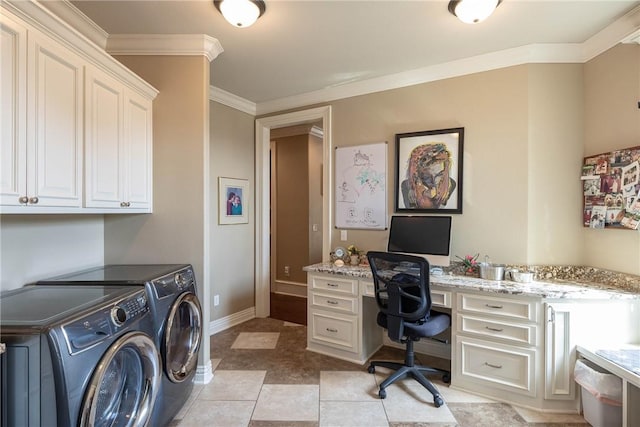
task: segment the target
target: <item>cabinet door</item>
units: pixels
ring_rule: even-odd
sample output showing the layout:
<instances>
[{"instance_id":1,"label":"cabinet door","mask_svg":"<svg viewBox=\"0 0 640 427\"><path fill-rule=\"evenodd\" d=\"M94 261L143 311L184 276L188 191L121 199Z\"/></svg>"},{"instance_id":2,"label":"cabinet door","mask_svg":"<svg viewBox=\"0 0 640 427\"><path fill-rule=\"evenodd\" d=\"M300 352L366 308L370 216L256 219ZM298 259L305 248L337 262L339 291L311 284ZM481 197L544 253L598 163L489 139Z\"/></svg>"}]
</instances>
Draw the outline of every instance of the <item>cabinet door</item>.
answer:
<instances>
[{"instance_id":1,"label":"cabinet door","mask_svg":"<svg viewBox=\"0 0 640 427\"><path fill-rule=\"evenodd\" d=\"M53 206L80 207L82 199L83 131L83 63L80 57L48 37L32 31L29 36L28 49L28 100L27 107L29 119L27 137L27 190L30 206Z\"/></svg>"},{"instance_id":2,"label":"cabinet door","mask_svg":"<svg viewBox=\"0 0 640 427\"><path fill-rule=\"evenodd\" d=\"M572 317L571 304L563 303L545 303L545 315L546 319L545 336L545 399L573 399L575 395L575 384L573 380L573 369L575 362L575 353L571 335Z\"/></svg>"},{"instance_id":3,"label":"cabinet door","mask_svg":"<svg viewBox=\"0 0 640 427\"><path fill-rule=\"evenodd\" d=\"M124 158L122 167L124 171L124 200L129 208L141 208L151 212L152 204L152 101L145 98L130 90L127 89L124 106Z\"/></svg>"},{"instance_id":4,"label":"cabinet door","mask_svg":"<svg viewBox=\"0 0 640 427\"><path fill-rule=\"evenodd\" d=\"M4 14L0 14L1 43L0 48L0 94L1 98L0 147L0 205L20 205L20 197L26 197L26 71L27 33L24 27L11 20Z\"/></svg>"},{"instance_id":5,"label":"cabinet door","mask_svg":"<svg viewBox=\"0 0 640 427\"><path fill-rule=\"evenodd\" d=\"M85 207L97 207L120 208L120 204L124 201L122 191L124 185L122 177L121 160L124 154L123 125L124 86L103 72L93 67L87 67L85 78L85 183L86 188Z\"/></svg>"}]
</instances>

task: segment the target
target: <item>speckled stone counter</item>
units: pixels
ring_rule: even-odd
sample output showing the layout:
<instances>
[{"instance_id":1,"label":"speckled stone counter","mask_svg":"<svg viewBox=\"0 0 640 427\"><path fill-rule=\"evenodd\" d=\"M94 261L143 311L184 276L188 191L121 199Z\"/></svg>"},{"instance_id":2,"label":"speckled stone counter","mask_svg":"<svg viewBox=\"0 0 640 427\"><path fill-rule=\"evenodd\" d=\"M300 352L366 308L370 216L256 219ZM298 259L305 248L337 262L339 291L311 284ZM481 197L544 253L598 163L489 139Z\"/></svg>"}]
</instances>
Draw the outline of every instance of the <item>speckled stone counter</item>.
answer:
<instances>
[{"instance_id":1,"label":"speckled stone counter","mask_svg":"<svg viewBox=\"0 0 640 427\"><path fill-rule=\"evenodd\" d=\"M452 270L446 272L442 275L431 275L431 284L466 290L482 291L503 294L519 295L555 299L640 299L640 287L630 286L626 287L616 286L606 283L597 283L593 280L575 281L557 277L567 277L568 270L556 266L557 271L564 272L564 276L551 274L547 271L543 273L543 269L530 271L536 271L536 281L529 283L519 283L508 280L498 281L486 280L475 277L454 274ZM337 267L331 262L310 265L303 269L308 272L326 273L359 278L372 278L372 274L369 266L349 266ZM633 275L631 280L623 281L624 284L634 284ZM598 269L586 269L581 267L585 272ZM548 280L547 276L556 277Z\"/></svg>"}]
</instances>

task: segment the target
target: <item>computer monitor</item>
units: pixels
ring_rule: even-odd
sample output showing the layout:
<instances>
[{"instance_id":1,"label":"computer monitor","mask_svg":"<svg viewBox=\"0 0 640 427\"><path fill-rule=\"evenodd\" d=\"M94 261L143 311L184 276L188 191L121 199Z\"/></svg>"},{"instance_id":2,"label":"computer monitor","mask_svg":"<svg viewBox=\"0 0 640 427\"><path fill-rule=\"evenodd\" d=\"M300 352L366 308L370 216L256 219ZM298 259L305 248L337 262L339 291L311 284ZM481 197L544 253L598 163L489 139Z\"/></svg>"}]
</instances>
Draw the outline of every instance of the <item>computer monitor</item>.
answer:
<instances>
[{"instance_id":1,"label":"computer monitor","mask_svg":"<svg viewBox=\"0 0 640 427\"><path fill-rule=\"evenodd\" d=\"M398 252L425 257L432 267L450 266L450 248L451 216L391 216L390 227L387 252Z\"/></svg>"}]
</instances>

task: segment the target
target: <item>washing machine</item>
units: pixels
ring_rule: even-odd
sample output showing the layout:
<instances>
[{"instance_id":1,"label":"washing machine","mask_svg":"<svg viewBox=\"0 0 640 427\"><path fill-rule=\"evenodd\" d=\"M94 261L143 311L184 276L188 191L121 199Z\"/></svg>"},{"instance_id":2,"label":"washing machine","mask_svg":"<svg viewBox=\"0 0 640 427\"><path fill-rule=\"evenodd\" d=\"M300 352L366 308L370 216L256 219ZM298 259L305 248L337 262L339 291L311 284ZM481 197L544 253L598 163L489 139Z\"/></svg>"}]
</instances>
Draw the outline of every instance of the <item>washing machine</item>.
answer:
<instances>
[{"instance_id":1,"label":"washing machine","mask_svg":"<svg viewBox=\"0 0 640 427\"><path fill-rule=\"evenodd\" d=\"M193 389L199 347L202 340L202 310L197 295L195 275L192 266L188 264L143 264L141 265L109 265L73 273L37 282L37 285L56 285L62 283L75 283L83 286L98 285L124 285L136 288L144 287L148 295L151 310L155 325L154 341L160 350L163 369L162 383L151 425L155 427L165 426L170 423L188 399Z\"/></svg>"},{"instance_id":2,"label":"washing machine","mask_svg":"<svg viewBox=\"0 0 640 427\"><path fill-rule=\"evenodd\" d=\"M121 286L77 286L62 285L54 287L28 286L0 294L0 340L6 344L2 389L2 405L7 427L123 426L144 427L150 423L162 379L160 355L152 335L154 327L145 290Z\"/></svg>"}]
</instances>

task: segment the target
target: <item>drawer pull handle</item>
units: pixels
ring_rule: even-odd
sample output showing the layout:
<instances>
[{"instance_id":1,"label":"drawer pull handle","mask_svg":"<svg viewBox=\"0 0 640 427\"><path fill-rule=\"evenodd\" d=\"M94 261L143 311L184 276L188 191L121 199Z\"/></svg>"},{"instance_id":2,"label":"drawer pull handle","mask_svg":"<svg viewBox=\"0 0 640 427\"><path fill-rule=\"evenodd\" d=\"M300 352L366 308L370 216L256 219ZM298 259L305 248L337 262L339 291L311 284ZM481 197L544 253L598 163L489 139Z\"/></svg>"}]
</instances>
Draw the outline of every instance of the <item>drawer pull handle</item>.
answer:
<instances>
[{"instance_id":1,"label":"drawer pull handle","mask_svg":"<svg viewBox=\"0 0 640 427\"><path fill-rule=\"evenodd\" d=\"M487 362L485 362L485 365L490 367L498 369L502 369L502 365L494 365Z\"/></svg>"},{"instance_id":2,"label":"drawer pull handle","mask_svg":"<svg viewBox=\"0 0 640 427\"><path fill-rule=\"evenodd\" d=\"M327 328L325 329L329 332L336 333L339 331L337 329L331 328Z\"/></svg>"},{"instance_id":3,"label":"drawer pull handle","mask_svg":"<svg viewBox=\"0 0 640 427\"><path fill-rule=\"evenodd\" d=\"M338 284L331 283L327 283L328 288L329 287L331 287L335 288L339 286Z\"/></svg>"},{"instance_id":4,"label":"drawer pull handle","mask_svg":"<svg viewBox=\"0 0 640 427\"><path fill-rule=\"evenodd\" d=\"M327 304L334 305L338 305L339 303L337 301L331 300L327 300L327 302L326 300Z\"/></svg>"},{"instance_id":5,"label":"drawer pull handle","mask_svg":"<svg viewBox=\"0 0 640 427\"><path fill-rule=\"evenodd\" d=\"M501 328L494 328L487 326L485 326L486 329L492 331L497 332L501 332L504 330Z\"/></svg>"},{"instance_id":6,"label":"drawer pull handle","mask_svg":"<svg viewBox=\"0 0 640 427\"><path fill-rule=\"evenodd\" d=\"M502 309L504 307L501 305L496 305L486 304L485 303L486 307L498 309Z\"/></svg>"}]
</instances>

